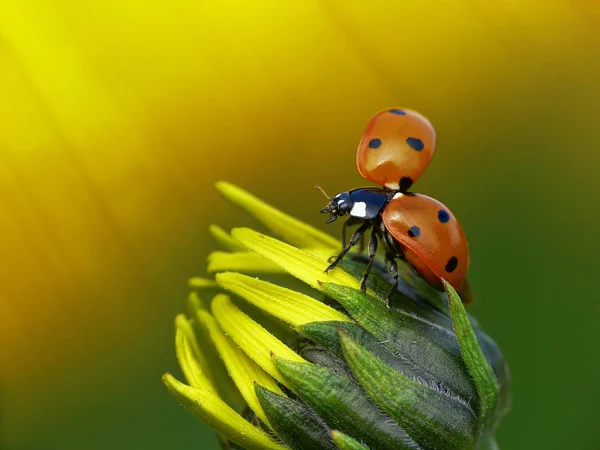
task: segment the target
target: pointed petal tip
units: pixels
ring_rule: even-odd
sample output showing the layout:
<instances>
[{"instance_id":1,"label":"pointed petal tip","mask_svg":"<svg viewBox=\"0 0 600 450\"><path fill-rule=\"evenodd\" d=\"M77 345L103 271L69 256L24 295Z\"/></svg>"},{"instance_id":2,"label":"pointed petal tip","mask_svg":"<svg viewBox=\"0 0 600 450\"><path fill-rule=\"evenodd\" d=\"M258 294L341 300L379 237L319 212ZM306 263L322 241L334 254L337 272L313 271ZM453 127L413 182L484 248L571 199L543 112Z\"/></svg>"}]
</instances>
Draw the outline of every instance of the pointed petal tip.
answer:
<instances>
[{"instance_id":1,"label":"pointed petal tip","mask_svg":"<svg viewBox=\"0 0 600 450\"><path fill-rule=\"evenodd\" d=\"M187 409L198 418L221 433L226 438L245 448L277 450L286 450L283 446L274 441L266 432L247 421L228 405L216 394L203 389L193 388L182 383L173 377L169 372L163 375L163 382L171 394Z\"/></svg>"},{"instance_id":2,"label":"pointed petal tip","mask_svg":"<svg viewBox=\"0 0 600 450\"><path fill-rule=\"evenodd\" d=\"M162 380L163 384L168 385L169 382L170 384L170 379L175 377L169 372L165 372L161 377L161 382Z\"/></svg>"},{"instance_id":3,"label":"pointed petal tip","mask_svg":"<svg viewBox=\"0 0 600 450\"><path fill-rule=\"evenodd\" d=\"M193 289L199 289L206 288L215 287L218 285L217 284L214 280L206 278L200 277L193 277L188 280L188 286Z\"/></svg>"},{"instance_id":4,"label":"pointed petal tip","mask_svg":"<svg viewBox=\"0 0 600 450\"><path fill-rule=\"evenodd\" d=\"M227 181L223 180L216 181L214 185L217 190L221 191L228 188L235 187L233 184Z\"/></svg>"},{"instance_id":5,"label":"pointed petal tip","mask_svg":"<svg viewBox=\"0 0 600 450\"><path fill-rule=\"evenodd\" d=\"M187 322L187 316L183 313L179 313L181 314L177 314L174 320L175 327L176 329L184 325L183 324L182 322Z\"/></svg>"}]
</instances>

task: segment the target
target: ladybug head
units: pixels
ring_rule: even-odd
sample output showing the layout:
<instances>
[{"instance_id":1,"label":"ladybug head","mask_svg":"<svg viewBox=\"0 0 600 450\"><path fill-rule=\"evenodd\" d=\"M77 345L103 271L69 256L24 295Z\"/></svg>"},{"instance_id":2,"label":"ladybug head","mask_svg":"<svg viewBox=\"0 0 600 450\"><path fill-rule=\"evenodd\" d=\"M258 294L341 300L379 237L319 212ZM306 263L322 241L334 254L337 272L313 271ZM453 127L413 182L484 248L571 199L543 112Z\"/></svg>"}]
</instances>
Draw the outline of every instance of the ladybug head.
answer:
<instances>
[{"instance_id":1,"label":"ladybug head","mask_svg":"<svg viewBox=\"0 0 600 450\"><path fill-rule=\"evenodd\" d=\"M331 199L321 188L317 186L317 187L326 197L329 201L328 205L319 212L323 213L327 213L331 215L330 216L326 223L330 223L336 220L338 216L342 216L348 214L351 210L354 204L352 200L349 192L342 192L337 194Z\"/></svg>"}]
</instances>

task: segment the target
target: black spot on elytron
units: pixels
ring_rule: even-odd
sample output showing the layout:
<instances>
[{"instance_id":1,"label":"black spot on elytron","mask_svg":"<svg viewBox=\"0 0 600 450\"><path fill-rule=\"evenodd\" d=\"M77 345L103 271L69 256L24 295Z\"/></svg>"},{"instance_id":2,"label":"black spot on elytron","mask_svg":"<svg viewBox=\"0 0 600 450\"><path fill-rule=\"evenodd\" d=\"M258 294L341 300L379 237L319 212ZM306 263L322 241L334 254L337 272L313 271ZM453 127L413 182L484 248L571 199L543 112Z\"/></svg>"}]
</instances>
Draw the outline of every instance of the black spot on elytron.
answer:
<instances>
[{"instance_id":1,"label":"black spot on elytron","mask_svg":"<svg viewBox=\"0 0 600 450\"><path fill-rule=\"evenodd\" d=\"M390 113L398 115L406 115L406 112L404 110L396 109L393 109L389 110Z\"/></svg>"},{"instance_id":2,"label":"black spot on elytron","mask_svg":"<svg viewBox=\"0 0 600 450\"><path fill-rule=\"evenodd\" d=\"M439 210L438 215L438 220L442 223L446 223L450 220L450 216L448 212L444 210Z\"/></svg>"},{"instance_id":3,"label":"black spot on elytron","mask_svg":"<svg viewBox=\"0 0 600 450\"><path fill-rule=\"evenodd\" d=\"M409 137L406 141L410 147L417 151L421 151L424 147L424 143L419 139L418 138Z\"/></svg>"},{"instance_id":4,"label":"black spot on elytron","mask_svg":"<svg viewBox=\"0 0 600 450\"><path fill-rule=\"evenodd\" d=\"M448 261L445 267L446 272L450 273L454 271L457 267L458 263L458 259L457 258L453 256Z\"/></svg>"},{"instance_id":5,"label":"black spot on elytron","mask_svg":"<svg viewBox=\"0 0 600 450\"><path fill-rule=\"evenodd\" d=\"M412 186L413 182L412 178L408 177L402 177L399 182L399 190L403 193L405 193Z\"/></svg>"},{"instance_id":6,"label":"black spot on elytron","mask_svg":"<svg viewBox=\"0 0 600 450\"><path fill-rule=\"evenodd\" d=\"M382 142L379 138L373 138L375 139L371 139L368 145L370 149L376 149L380 147Z\"/></svg>"},{"instance_id":7,"label":"black spot on elytron","mask_svg":"<svg viewBox=\"0 0 600 450\"><path fill-rule=\"evenodd\" d=\"M420 237L421 233L420 229L418 226L414 225L413 227L412 225L408 231L408 235L411 237Z\"/></svg>"}]
</instances>

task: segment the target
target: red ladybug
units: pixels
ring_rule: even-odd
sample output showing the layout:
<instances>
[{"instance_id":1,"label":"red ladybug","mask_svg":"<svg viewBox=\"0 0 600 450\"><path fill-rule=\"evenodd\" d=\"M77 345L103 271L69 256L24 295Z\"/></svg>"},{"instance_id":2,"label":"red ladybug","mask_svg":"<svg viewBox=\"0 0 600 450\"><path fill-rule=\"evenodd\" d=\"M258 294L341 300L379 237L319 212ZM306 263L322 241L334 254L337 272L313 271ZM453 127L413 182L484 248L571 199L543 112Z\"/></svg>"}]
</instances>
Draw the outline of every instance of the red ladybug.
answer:
<instances>
[{"instance_id":1,"label":"red ladybug","mask_svg":"<svg viewBox=\"0 0 600 450\"><path fill-rule=\"evenodd\" d=\"M366 291L366 282L373 264L379 240L384 243L386 252L384 261L395 281L385 297L389 307L391 294L397 289L399 278L395 258L404 260L433 287L443 291L441 279L445 279L457 290L464 286L469 263L468 243L462 228L450 210L436 199L406 191L423 172L432 158L435 148L435 132L428 120L416 112L405 109L394 108L377 113L370 121L359 144L357 155L357 165L361 174L369 180L385 186L354 189L336 194L320 212L330 214L329 223L344 215L350 216L343 226L342 235L342 250L325 272L334 269L351 248L371 229L368 250L369 260L360 284L362 290ZM346 226L360 225L347 245L345 237Z\"/></svg>"}]
</instances>

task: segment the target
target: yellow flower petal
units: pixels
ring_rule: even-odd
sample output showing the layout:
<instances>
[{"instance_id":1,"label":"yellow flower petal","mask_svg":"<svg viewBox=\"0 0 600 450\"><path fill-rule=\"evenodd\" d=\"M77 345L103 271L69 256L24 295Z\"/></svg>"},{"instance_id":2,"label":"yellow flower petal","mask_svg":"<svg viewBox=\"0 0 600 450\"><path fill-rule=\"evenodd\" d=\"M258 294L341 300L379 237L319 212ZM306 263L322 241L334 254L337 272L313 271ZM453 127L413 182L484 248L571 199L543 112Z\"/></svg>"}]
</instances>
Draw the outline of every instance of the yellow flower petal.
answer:
<instances>
[{"instance_id":1,"label":"yellow flower petal","mask_svg":"<svg viewBox=\"0 0 600 450\"><path fill-rule=\"evenodd\" d=\"M224 181L216 182L216 187L228 200L244 209L257 218L271 230L282 237L287 241L299 247L317 247L340 248L340 242L331 236L309 225L294 218L271 206L242 189L230 183Z\"/></svg>"},{"instance_id":2,"label":"yellow flower petal","mask_svg":"<svg viewBox=\"0 0 600 450\"><path fill-rule=\"evenodd\" d=\"M271 352L285 359L301 362L306 362L305 360L241 311L224 295L218 295L212 300L212 312L220 327L244 352L270 375L283 384L287 385L286 381L276 369L271 357Z\"/></svg>"},{"instance_id":3,"label":"yellow flower petal","mask_svg":"<svg viewBox=\"0 0 600 450\"><path fill-rule=\"evenodd\" d=\"M209 225L209 231L218 243L227 249L231 251L245 251L246 249L242 244L236 241L223 229L217 225Z\"/></svg>"},{"instance_id":4,"label":"yellow flower petal","mask_svg":"<svg viewBox=\"0 0 600 450\"><path fill-rule=\"evenodd\" d=\"M215 251L208 255L208 271L213 273L216 272L233 271L245 273L262 273L273 274L286 272L281 267L265 258L258 253L250 252L235 252L231 253L219 251ZM336 255L338 251L334 249L320 247L318 248L304 248L303 251L326 260L332 255Z\"/></svg>"},{"instance_id":5,"label":"yellow flower petal","mask_svg":"<svg viewBox=\"0 0 600 450\"><path fill-rule=\"evenodd\" d=\"M218 285L215 281L210 279L199 277L194 277L188 280L188 284L190 288L200 289L204 288L217 287Z\"/></svg>"},{"instance_id":6,"label":"yellow flower petal","mask_svg":"<svg viewBox=\"0 0 600 450\"><path fill-rule=\"evenodd\" d=\"M187 409L198 418L222 434L225 438L249 450L285 450L286 448L276 443L262 430L247 421L224 402L215 394L207 390L187 386L176 379L168 373L163 376L163 382L172 395Z\"/></svg>"},{"instance_id":7,"label":"yellow flower petal","mask_svg":"<svg viewBox=\"0 0 600 450\"><path fill-rule=\"evenodd\" d=\"M257 382L280 395L284 395L272 377L256 364L229 339L225 335L219 327L214 318L208 313L203 311L199 311L198 316L199 321L207 330L236 386L249 406L264 423L269 424L269 422L256 395L253 383Z\"/></svg>"},{"instance_id":8,"label":"yellow flower petal","mask_svg":"<svg viewBox=\"0 0 600 450\"><path fill-rule=\"evenodd\" d=\"M324 260L328 260L331 256L337 256L340 250L339 246L335 248L331 248L317 247L319 248L302 247L301 250L320 259Z\"/></svg>"},{"instance_id":9,"label":"yellow flower petal","mask_svg":"<svg viewBox=\"0 0 600 450\"><path fill-rule=\"evenodd\" d=\"M304 294L263 281L237 273L222 273L215 276L221 286L242 297L259 308L276 317L296 327L312 322L321 321L342 321L351 322L350 318L330 307Z\"/></svg>"},{"instance_id":10,"label":"yellow flower petal","mask_svg":"<svg viewBox=\"0 0 600 450\"><path fill-rule=\"evenodd\" d=\"M188 297L188 306L189 315L195 321L189 321L197 341L202 344L202 353L203 357L206 361L210 362L210 366L205 369L217 392L224 401L236 410L240 410L247 406L247 402L240 393L231 377L228 375L228 371L221 359L217 347L211 344L211 340L209 331L201 322L199 318L201 313L211 314L205 303L194 291Z\"/></svg>"},{"instance_id":11,"label":"yellow flower petal","mask_svg":"<svg viewBox=\"0 0 600 450\"><path fill-rule=\"evenodd\" d=\"M204 389L215 394L217 392L206 370L207 365L203 359L192 329L188 321L182 313L176 317L176 352L178 361L186 379L191 386ZM201 364L197 357L199 356L203 360Z\"/></svg>"},{"instance_id":12,"label":"yellow flower petal","mask_svg":"<svg viewBox=\"0 0 600 450\"><path fill-rule=\"evenodd\" d=\"M330 265L326 260L310 254L290 245L247 228L232 229L232 236L250 249L276 264L292 275L319 290L321 282L332 282L359 290L359 281L338 267L327 273L323 271Z\"/></svg>"},{"instance_id":13,"label":"yellow flower petal","mask_svg":"<svg viewBox=\"0 0 600 450\"><path fill-rule=\"evenodd\" d=\"M208 266L207 270L210 272L233 271L237 271L247 273L283 273L281 268L267 259L256 253L244 252L236 252L232 253L216 251L209 254L208 259Z\"/></svg>"}]
</instances>

